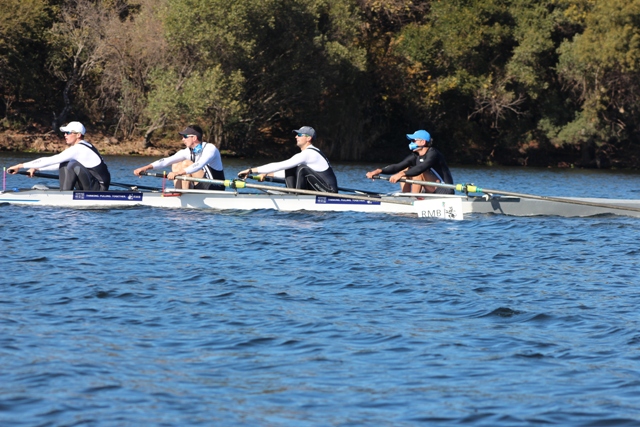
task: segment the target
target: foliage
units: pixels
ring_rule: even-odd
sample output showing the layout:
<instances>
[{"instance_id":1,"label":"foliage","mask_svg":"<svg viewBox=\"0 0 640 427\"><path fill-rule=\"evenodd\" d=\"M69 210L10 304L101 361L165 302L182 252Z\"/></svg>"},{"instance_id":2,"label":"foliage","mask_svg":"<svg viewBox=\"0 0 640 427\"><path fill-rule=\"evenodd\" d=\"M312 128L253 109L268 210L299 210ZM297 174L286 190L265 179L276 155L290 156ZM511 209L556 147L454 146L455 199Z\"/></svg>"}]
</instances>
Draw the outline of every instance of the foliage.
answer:
<instances>
[{"instance_id":1,"label":"foliage","mask_svg":"<svg viewBox=\"0 0 640 427\"><path fill-rule=\"evenodd\" d=\"M559 76L565 80L581 103L581 107L574 121L567 126L575 132L566 132L558 136L560 142L578 143L590 137L600 143L610 138L631 138L637 142L639 118L638 97L640 93L640 12L640 0L603 0L594 3L583 19L585 30L573 39L564 41L559 48L560 55L558 63Z\"/></svg>"},{"instance_id":2,"label":"foliage","mask_svg":"<svg viewBox=\"0 0 640 427\"><path fill-rule=\"evenodd\" d=\"M43 69L44 55L45 32L51 21L52 9L45 0L4 0L0 12L0 95L4 103L0 106L0 117L8 120L14 103L17 105L25 101L34 99L38 97L37 90L42 84L46 84L47 80L39 81L40 76L37 71Z\"/></svg>"},{"instance_id":3,"label":"foliage","mask_svg":"<svg viewBox=\"0 0 640 427\"><path fill-rule=\"evenodd\" d=\"M377 160L401 157L406 143L403 134L424 127L434 135L437 145L455 162L525 164L535 158L532 150L559 150L566 146L580 148L583 165L592 165L598 152L609 148L640 149L640 0L235 0L5 0L0 11L0 112L6 126L37 121L48 127L76 117L117 138L139 139L148 145L188 123L197 123L207 130L207 137L221 147L244 154L284 156L295 151L290 130L306 124L317 128L320 146L334 159Z\"/></svg>"}]
</instances>

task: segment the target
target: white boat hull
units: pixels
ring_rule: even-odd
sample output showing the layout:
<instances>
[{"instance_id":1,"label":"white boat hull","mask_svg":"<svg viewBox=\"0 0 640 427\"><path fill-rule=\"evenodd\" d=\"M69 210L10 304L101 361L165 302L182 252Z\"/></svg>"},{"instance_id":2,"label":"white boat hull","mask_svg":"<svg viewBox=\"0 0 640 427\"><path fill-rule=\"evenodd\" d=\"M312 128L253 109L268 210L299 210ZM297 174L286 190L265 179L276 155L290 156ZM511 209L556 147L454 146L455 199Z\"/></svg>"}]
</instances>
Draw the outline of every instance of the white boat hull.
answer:
<instances>
[{"instance_id":1,"label":"white boat hull","mask_svg":"<svg viewBox=\"0 0 640 427\"><path fill-rule=\"evenodd\" d=\"M640 217L640 200L589 198L563 198L566 202L529 199L524 197L504 196L491 198L453 195L422 195L418 198L408 194L387 195L380 199L364 200L350 200L346 194L333 197L275 193L243 193L228 191L208 191L186 190L166 192L114 191L105 192L61 191L56 189L40 190L30 189L0 193L0 203L41 206L81 208L110 208L140 206L164 208L183 208L229 210L248 210L267 209L283 211L327 211L340 212L347 211L371 213L407 214L424 218L461 219L468 214L495 214L515 216L542 216L585 217L601 215L616 215Z\"/></svg>"},{"instance_id":2,"label":"white boat hull","mask_svg":"<svg viewBox=\"0 0 640 427\"><path fill-rule=\"evenodd\" d=\"M168 208L183 208L229 210L248 210L267 209L283 211L350 211L372 213L408 214L423 218L462 219L461 198L430 198L426 200L417 200L409 198L384 197L380 199L362 200L354 200L345 195L336 195L335 197L287 194L239 193L228 191L208 191L186 190L166 192L114 191L103 192L44 190L24 190L20 191L0 193L0 203L41 206L81 208L109 208L141 206Z\"/></svg>"}]
</instances>

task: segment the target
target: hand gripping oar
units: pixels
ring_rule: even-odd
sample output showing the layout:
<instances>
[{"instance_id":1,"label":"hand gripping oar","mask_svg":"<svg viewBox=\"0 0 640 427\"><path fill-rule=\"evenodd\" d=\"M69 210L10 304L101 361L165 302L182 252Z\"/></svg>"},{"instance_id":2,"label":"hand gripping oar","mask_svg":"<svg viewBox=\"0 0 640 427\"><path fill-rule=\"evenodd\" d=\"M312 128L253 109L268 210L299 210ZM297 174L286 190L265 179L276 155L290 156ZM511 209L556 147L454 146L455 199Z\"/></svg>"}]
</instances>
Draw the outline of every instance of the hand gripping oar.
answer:
<instances>
[{"instance_id":1,"label":"hand gripping oar","mask_svg":"<svg viewBox=\"0 0 640 427\"><path fill-rule=\"evenodd\" d=\"M406 205L413 205L413 202L390 199L384 199L380 197L374 197L354 195L323 192L309 190L288 188L284 187L277 187L270 185L251 184L239 179L231 180L220 180L190 177L179 175L174 178L186 181L207 183L226 186L225 187L236 189L249 188L267 191L274 191L297 194L304 195L310 195L358 200ZM162 178L166 177L166 173L141 172L140 175L144 175Z\"/></svg>"},{"instance_id":2,"label":"hand gripping oar","mask_svg":"<svg viewBox=\"0 0 640 427\"><path fill-rule=\"evenodd\" d=\"M259 181L267 181L276 183L285 184L286 183L284 179L270 176L265 176L261 177L258 175L248 175L247 178ZM362 190L353 189L341 187L338 187L338 190L341 191L357 193L379 196L381 194L378 192L373 192Z\"/></svg>"},{"instance_id":3,"label":"hand gripping oar","mask_svg":"<svg viewBox=\"0 0 640 427\"><path fill-rule=\"evenodd\" d=\"M158 191L162 189L156 187L138 186L140 185L127 184L114 182L110 182L110 186L114 186L118 187L125 188L132 190L139 189ZM42 173L40 172L34 172L33 176L38 177L50 179L59 179L58 175ZM17 171L18 174L30 176L29 171Z\"/></svg>"},{"instance_id":4,"label":"hand gripping oar","mask_svg":"<svg viewBox=\"0 0 640 427\"><path fill-rule=\"evenodd\" d=\"M496 194L545 201L581 205L595 207L640 212L640 208L613 204L592 202L587 201L537 195L485 188L481 188L471 184L448 184L414 180L402 178L398 182L406 182L412 184L427 186L433 186L445 188L450 188L460 192L469 193L475 193ZM381 177L378 175L373 177L374 179L389 180L389 177Z\"/></svg>"}]
</instances>

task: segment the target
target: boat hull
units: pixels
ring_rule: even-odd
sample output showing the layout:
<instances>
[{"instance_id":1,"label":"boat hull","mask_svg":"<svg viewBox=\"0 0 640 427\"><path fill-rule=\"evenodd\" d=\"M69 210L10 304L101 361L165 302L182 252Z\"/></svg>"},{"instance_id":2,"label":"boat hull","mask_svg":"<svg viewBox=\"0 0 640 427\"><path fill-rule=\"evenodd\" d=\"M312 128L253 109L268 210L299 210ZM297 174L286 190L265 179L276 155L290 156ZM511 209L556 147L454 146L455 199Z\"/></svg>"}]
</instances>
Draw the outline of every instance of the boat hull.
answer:
<instances>
[{"instance_id":1,"label":"boat hull","mask_svg":"<svg viewBox=\"0 0 640 427\"><path fill-rule=\"evenodd\" d=\"M530 199L524 197L504 196L485 197L481 196L448 196L452 197L462 197L462 214L494 214L523 217L536 216L583 217L589 217L605 215L613 215L635 217L640 218L640 200L626 199L582 198L563 198L566 202Z\"/></svg>"},{"instance_id":2,"label":"boat hull","mask_svg":"<svg viewBox=\"0 0 640 427\"><path fill-rule=\"evenodd\" d=\"M618 215L636 217L640 217L640 200L622 200L587 198L571 198L567 199L578 203L561 202L512 197L496 197L489 200L482 200L476 199L472 201L470 210L475 213L489 213L514 216L549 216L572 217L588 217L604 215ZM581 203L593 203L592 207ZM618 209L611 207L615 205L620 205Z\"/></svg>"},{"instance_id":3,"label":"boat hull","mask_svg":"<svg viewBox=\"0 0 640 427\"><path fill-rule=\"evenodd\" d=\"M393 197L384 197L379 199L363 200L350 199L347 195L326 196L256 193L239 193L227 191L208 191L186 190L171 192L112 191L102 192L44 190L24 190L20 191L0 193L0 203L39 206L82 208L109 208L141 206L168 208L214 209L221 210L251 210L266 209L284 211L326 211L339 212L348 211L374 213L409 214L423 218L462 219L461 199L457 198L430 198L426 200L417 200L413 198Z\"/></svg>"},{"instance_id":4,"label":"boat hull","mask_svg":"<svg viewBox=\"0 0 640 427\"><path fill-rule=\"evenodd\" d=\"M333 197L276 193L243 193L227 191L210 191L184 190L168 192L122 191L95 192L75 191L60 191L56 189L40 190L29 189L0 193L0 203L40 206L83 208L110 208L140 206L164 208L179 208L233 210L249 210L266 209L284 211L330 211L337 212L348 211L372 213L408 214L426 218L460 219L471 214L496 214L514 216L540 216L585 217L604 215L615 215L640 217L640 200L589 198L562 198L567 202L529 199L524 197L504 196L487 197L448 195L422 195L418 197L404 193L398 193L371 200L352 200L346 194Z\"/></svg>"}]
</instances>

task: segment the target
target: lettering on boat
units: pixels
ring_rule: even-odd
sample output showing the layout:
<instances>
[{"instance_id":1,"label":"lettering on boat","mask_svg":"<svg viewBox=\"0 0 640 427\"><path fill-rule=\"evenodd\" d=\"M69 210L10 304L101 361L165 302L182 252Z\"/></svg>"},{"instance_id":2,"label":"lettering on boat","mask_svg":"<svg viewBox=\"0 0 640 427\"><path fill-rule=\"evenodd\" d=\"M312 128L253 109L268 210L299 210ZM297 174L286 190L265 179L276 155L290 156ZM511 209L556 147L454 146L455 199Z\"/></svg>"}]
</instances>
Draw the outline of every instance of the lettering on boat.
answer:
<instances>
[{"instance_id":1,"label":"lettering on boat","mask_svg":"<svg viewBox=\"0 0 640 427\"><path fill-rule=\"evenodd\" d=\"M434 218L451 219L455 219L459 220L462 219L461 209L457 209L453 206L449 206L448 204L443 202L441 207L429 209L428 208L420 209L418 212L418 216L422 218Z\"/></svg>"},{"instance_id":2,"label":"lettering on boat","mask_svg":"<svg viewBox=\"0 0 640 427\"><path fill-rule=\"evenodd\" d=\"M142 201L143 193L139 192L103 192L73 191L73 200L89 200L93 201L98 200L106 200L129 201Z\"/></svg>"},{"instance_id":3,"label":"lettering on boat","mask_svg":"<svg viewBox=\"0 0 640 427\"><path fill-rule=\"evenodd\" d=\"M423 218L443 218L443 211L440 209L435 209L431 210L423 210L419 212L419 216Z\"/></svg>"},{"instance_id":4,"label":"lettering on boat","mask_svg":"<svg viewBox=\"0 0 640 427\"><path fill-rule=\"evenodd\" d=\"M332 204L355 205L380 205L380 202L376 201L360 200L356 200L348 198L336 197L320 196L316 196L316 204Z\"/></svg>"}]
</instances>

